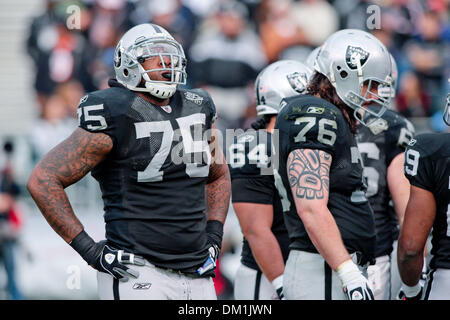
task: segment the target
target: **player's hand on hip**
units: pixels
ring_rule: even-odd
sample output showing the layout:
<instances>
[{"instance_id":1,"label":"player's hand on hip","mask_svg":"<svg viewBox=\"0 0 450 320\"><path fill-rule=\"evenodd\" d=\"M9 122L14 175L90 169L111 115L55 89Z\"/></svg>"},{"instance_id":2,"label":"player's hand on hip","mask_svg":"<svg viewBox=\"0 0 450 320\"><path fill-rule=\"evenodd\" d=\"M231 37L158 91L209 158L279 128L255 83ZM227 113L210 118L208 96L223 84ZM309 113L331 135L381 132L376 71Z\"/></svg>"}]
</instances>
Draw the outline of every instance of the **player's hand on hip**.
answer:
<instances>
[{"instance_id":1,"label":"player's hand on hip","mask_svg":"<svg viewBox=\"0 0 450 320\"><path fill-rule=\"evenodd\" d=\"M201 267L197 268L197 273L200 277L209 271L211 271L215 270L220 251L219 247L215 244L212 244L208 249L208 253L209 253L208 257Z\"/></svg>"},{"instance_id":2,"label":"player's hand on hip","mask_svg":"<svg viewBox=\"0 0 450 320\"><path fill-rule=\"evenodd\" d=\"M423 289L422 284L421 286L420 282L414 286L410 287L403 283L398 294L397 295L397 300L421 300Z\"/></svg>"},{"instance_id":3,"label":"player's hand on hip","mask_svg":"<svg viewBox=\"0 0 450 320\"><path fill-rule=\"evenodd\" d=\"M359 269L357 265L351 260L347 260L338 267L336 271L341 281L343 286L343 290L349 300L374 300L373 290L370 283L366 277L362 273Z\"/></svg>"},{"instance_id":4,"label":"player's hand on hip","mask_svg":"<svg viewBox=\"0 0 450 320\"><path fill-rule=\"evenodd\" d=\"M139 278L139 272L133 269L129 269L127 265L145 266L145 261L143 257L137 255L113 248L106 244L106 240L96 242L83 231L69 243L82 257L88 264L98 271L107 273L123 282L127 281L131 278Z\"/></svg>"},{"instance_id":5,"label":"player's hand on hip","mask_svg":"<svg viewBox=\"0 0 450 320\"><path fill-rule=\"evenodd\" d=\"M119 281L126 282L130 278L139 278L139 272L126 266L132 264L130 265L144 266L145 262L144 258L137 256L132 253L125 252L124 250L118 250L106 245L106 241L102 241L96 244L98 247L96 251L100 251L96 258L91 265L93 267L97 270L103 272L108 273L115 278L121 280Z\"/></svg>"},{"instance_id":6,"label":"player's hand on hip","mask_svg":"<svg viewBox=\"0 0 450 320\"><path fill-rule=\"evenodd\" d=\"M207 237L208 251L209 255L203 265L197 269L197 273L199 276L213 274L209 272L215 270L221 247L223 234L223 223L217 220L209 220L206 225L206 229L205 229Z\"/></svg>"}]
</instances>

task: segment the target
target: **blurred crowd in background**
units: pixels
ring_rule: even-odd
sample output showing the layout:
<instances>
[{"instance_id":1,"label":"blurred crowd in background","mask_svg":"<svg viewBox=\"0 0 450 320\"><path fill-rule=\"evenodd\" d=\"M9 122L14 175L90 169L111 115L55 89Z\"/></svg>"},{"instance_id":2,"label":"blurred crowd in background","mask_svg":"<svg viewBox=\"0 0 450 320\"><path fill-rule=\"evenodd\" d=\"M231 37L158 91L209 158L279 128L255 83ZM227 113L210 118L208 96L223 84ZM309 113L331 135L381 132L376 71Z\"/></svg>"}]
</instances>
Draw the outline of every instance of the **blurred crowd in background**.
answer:
<instances>
[{"instance_id":1,"label":"blurred crowd in background","mask_svg":"<svg viewBox=\"0 0 450 320\"><path fill-rule=\"evenodd\" d=\"M116 44L124 32L135 25L150 22L165 27L182 45L188 60L187 69L188 75L187 88L202 87L209 91L215 102L218 114L217 127L222 130L249 127L256 117L256 112L253 86L256 75L267 65L280 59L292 59L304 62L311 51L322 43L332 33L343 28L356 28L371 32L385 44L396 60L399 72L396 96L393 107L417 125L418 131L445 131L441 118L446 95L450 90L448 80L450 76L450 43L449 4L447 0L251 0L92 0L76 1L48 0L43 2L45 10L29 21L27 40L24 46L34 66L34 90L36 97L37 116L29 138L33 163L37 162L43 155L72 132L77 127L77 107L79 99L88 92L107 88L108 79L114 77L113 56ZM7 206L19 191L10 183L0 183L0 222L8 215L14 214L14 205ZM223 278L220 271L215 283L219 294L229 298L231 279ZM380 9L380 27L369 30L367 20L373 13L369 7L373 5ZM4 261L7 246L0 236L0 261ZM21 298L11 283L12 297ZM0 170L5 178L8 171L6 167ZM78 20L72 14L78 11L80 15ZM7 179L0 177L0 182Z\"/></svg>"},{"instance_id":2,"label":"blurred crowd in background","mask_svg":"<svg viewBox=\"0 0 450 320\"><path fill-rule=\"evenodd\" d=\"M398 90L394 108L407 117L428 117L430 129L442 131L441 121L433 121L433 115L440 119L445 95L449 88L447 80L450 75L450 40L449 3L445 0L391 0L375 1L353 0L328 1L322 0L163 0L101 0L67 1L47 0L47 10L30 23L27 51L35 66L35 88L41 120L33 135L33 146L37 159L62 136L66 136L76 124L76 111L78 100L87 92L106 88L108 79L114 76L113 57L115 47L122 34L134 25L150 22L163 26L183 45L187 57L188 87L205 87L215 100L219 118L218 128L247 128L256 116L253 88L255 77L266 65L280 59L295 59L304 62L309 53L335 31L345 28L358 28L374 33L387 47L396 59L399 70ZM379 29L368 30L367 22L372 12L368 7L377 4L381 14ZM79 29L70 29L70 8L75 4L80 10Z\"/></svg>"}]
</instances>

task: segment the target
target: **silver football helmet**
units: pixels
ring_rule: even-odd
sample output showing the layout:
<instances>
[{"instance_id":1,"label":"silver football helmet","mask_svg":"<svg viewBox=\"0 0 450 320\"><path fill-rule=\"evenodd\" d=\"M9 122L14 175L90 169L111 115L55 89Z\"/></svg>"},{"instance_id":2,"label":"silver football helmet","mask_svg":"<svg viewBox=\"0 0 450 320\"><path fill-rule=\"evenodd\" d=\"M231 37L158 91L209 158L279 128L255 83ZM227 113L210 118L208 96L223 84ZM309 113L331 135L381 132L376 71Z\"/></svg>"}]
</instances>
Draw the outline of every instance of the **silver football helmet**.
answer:
<instances>
[{"instance_id":1,"label":"silver football helmet","mask_svg":"<svg viewBox=\"0 0 450 320\"><path fill-rule=\"evenodd\" d=\"M301 62L293 60L280 60L269 65L260 72L255 81L256 107L258 116L270 114L277 114L281 109L280 103L282 99L288 97L306 93L306 89L312 73L310 69Z\"/></svg>"},{"instance_id":2,"label":"silver football helmet","mask_svg":"<svg viewBox=\"0 0 450 320\"><path fill-rule=\"evenodd\" d=\"M335 88L338 95L345 104L354 109L354 115L357 120L365 125L374 120L373 117L380 118L389 106L392 95L392 83L391 61L390 54L384 45L376 38L372 35L364 31L355 29L345 29L334 33L327 39L321 48L316 59L315 68L316 71L326 76ZM377 112L363 108L367 104L377 104L381 106ZM367 84L367 90L363 93L363 86Z\"/></svg>"},{"instance_id":3,"label":"silver football helmet","mask_svg":"<svg viewBox=\"0 0 450 320\"><path fill-rule=\"evenodd\" d=\"M383 97L386 96L390 95L391 98L395 98L396 94L396 88L398 80L398 70L396 62L393 56L390 53L391 71L392 85L389 87L384 86L380 86L378 90L378 94Z\"/></svg>"},{"instance_id":4,"label":"silver football helmet","mask_svg":"<svg viewBox=\"0 0 450 320\"><path fill-rule=\"evenodd\" d=\"M308 56L306 60L306 65L312 70L314 70L314 67L315 61L320 50L320 46L318 47L316 47Z\"/></svg>"},{"instance_id":5,"label":"silver football helmet","mask_svg":"<svg viewBox=\"0 0 450 320\"><path fill-rule=\"evenodd\" d=\"M114 56L114 68L117 81L129 89L133 91L147 92L156 97L163 99L171 97L175 92L178 85L182 85L186 83L186 58L182 46L163 28L154 24L141 24L132 28L125 33L117 44ZM145 71L141 64L147 59L153 57L159 57L162 67ZM151 73L165 71L163 75L168 80L152 80ZM171 64L166 64L165 61L169 60ZM141 84L144 79L144 85Z\"/></svg>"},{"instance_id":6,"label":"silver football helmet","mask_svg":"<svg viewBox=\"0 0 450 320\"><path fill-rule=\"evenodd\" d=\"M446 100L446 105L444 109L443 118L444 122L449 126L450 126L450 93L448 93ZM450 79L449 80L450 82Z\"/></svg>"},{"instance_id":7,"label":"silver football helmet","mask_svg":"<svg viewBox=\"0 0 450 320\"><path fill-rule=\"evenodd\" d=\"M397 64L394 57L390 54L391 59L391 63L392 81L392 87L394 90L394 95L397 88L398 80L398 69Z\"/></svg>"},{"instance_id":8,"label":"silver football helmet","mask_svg":"<svg viewBox=\"0 0 450 320\"><path fill-rule=\"evenodd\" d=\"M390 92L391 92L391 97L394 98L396 94L397 87L398 81L398 69L397 64L394 57L390 53L391 66L391 70L392 84Z\"/></svg>"}]
</instances>

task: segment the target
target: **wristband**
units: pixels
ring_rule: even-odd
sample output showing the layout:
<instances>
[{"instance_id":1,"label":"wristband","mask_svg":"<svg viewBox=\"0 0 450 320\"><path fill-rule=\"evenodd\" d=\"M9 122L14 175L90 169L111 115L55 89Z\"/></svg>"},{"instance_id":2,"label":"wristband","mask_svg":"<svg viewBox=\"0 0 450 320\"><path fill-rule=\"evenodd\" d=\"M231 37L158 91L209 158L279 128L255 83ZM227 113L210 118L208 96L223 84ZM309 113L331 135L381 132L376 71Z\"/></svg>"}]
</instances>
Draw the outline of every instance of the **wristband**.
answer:
<instances>
[{"instance_id":1,"label":"wristband","mask_svg":"<svg viewBox=\"0 0 450 320\"><path fill-rule=\"evenodd\" d=\"M216 245L220 248L221 248L223 235L223 223L217 220L208 220L206 225L206 229L205 229L209 239Z\"/></svg>"},{"instance_id":2,"label":"wristband","mask_svg":"<svg viewBox=\"0 0 450 320\"><path fill-rule=\"evenodd\" d=\"M73 249L79 253L81 257L89 263L89 257L88 253L93 246L95 245L95 242L84 230L76 236L69 244Z\"/></svg>"},{"instance_id":3,"label":"wristband","mask_svg":"<svg viewBox=\"0 0 450 320\"><path fill-rule=\"evenodd\" d=\"M357 278L361 275L360 271L357 265L350 259L349 259L339 265L336 270L337 274L344 286L346 285Z\"/></svg>"},{"instance_id":4,"label":"wristband","mask_svg":"<svg viewBox=\"0 0 450 320\"><path fill-rule=\"evenodd\" d=\"M283 285L283 274L277 277L271 282L273 286L276 290L282 287Z\"/></svg>"}]
</instances>

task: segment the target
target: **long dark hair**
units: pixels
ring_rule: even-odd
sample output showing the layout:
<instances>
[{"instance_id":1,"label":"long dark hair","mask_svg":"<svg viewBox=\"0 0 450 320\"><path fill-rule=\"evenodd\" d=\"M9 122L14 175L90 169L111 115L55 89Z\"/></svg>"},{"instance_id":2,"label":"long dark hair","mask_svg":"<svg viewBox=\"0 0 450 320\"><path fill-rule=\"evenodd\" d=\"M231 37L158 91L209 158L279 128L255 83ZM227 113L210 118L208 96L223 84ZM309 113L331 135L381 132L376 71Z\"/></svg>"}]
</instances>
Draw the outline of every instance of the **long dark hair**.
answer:
<instances>
[{"instance_id":1,"label":"long dark hair","mask_svg":"<svg viewBox=\"0 0 450 320\"><path fill-rule=\"evenodd\" d=\"M354 133L356 132L357 122L353 115L353 109L346 105L340 98L337 94L336 90L326 76L320 73L315 72L311 80L308 85L307 90L308 94L313 95L317 95L321 98L331 103L340 109L347 121L349 125L351 132Z\"/></svg>"}]
</instances>

